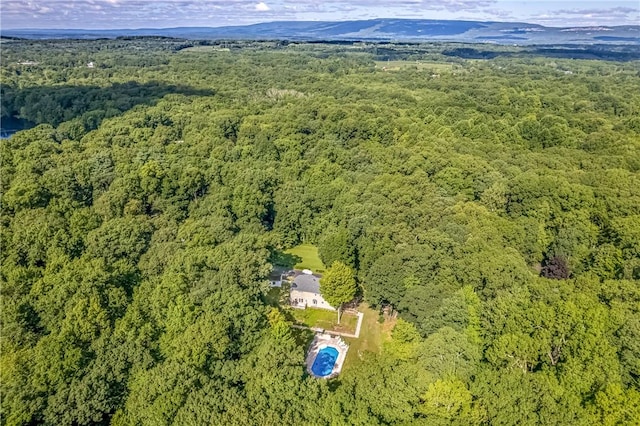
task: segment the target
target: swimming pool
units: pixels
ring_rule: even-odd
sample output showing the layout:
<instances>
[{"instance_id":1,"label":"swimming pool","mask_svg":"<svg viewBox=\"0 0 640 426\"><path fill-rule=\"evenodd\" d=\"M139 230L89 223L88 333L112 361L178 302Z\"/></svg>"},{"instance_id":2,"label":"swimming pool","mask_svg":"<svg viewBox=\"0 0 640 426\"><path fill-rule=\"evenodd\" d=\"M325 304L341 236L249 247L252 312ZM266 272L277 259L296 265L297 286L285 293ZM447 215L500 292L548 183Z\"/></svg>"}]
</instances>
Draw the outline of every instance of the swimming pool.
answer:
<instances>
[{"instance_id":1,"label":"swimming pool","mask_svg":"<svg viewBox=\"0 0 640 426\"><path fill-rule=\"evenodd\" d=\"M337 349L331 346L327 346L321 349L320 349L312 365L311 370L313 374L319 377L324 377L330 375L332 372L339 353Z\"/></svg>"}]
</instances>

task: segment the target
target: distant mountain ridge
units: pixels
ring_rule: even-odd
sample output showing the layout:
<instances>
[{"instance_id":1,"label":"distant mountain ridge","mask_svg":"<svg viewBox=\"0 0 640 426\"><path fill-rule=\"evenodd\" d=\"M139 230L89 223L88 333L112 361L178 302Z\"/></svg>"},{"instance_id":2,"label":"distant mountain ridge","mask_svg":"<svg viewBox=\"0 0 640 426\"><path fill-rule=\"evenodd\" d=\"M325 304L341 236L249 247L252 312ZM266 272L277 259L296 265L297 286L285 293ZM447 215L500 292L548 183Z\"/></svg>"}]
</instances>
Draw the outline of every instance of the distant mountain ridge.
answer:
<instances>
[{"instance_id":1,"label":"distant mountain ridge","mask_svg":"<svg viewBox=\"0 0 640 426\"><path fill-rule=\"evenodd\" d=\"M416 42L425 41L492 42L502 44L530 45L535 44L629 44L640 45L640 25L614 26L571 27L559 28L519 22L489 22L454 20L404 19L373 19L367 20L330 22L322 21L293 21L271 22L240 26L214 27L185 27L152 29L148 28L136 29L95 30L63 29L26 29L0 30L2 37L16 37L33 39L56 38L77 38L82 39L111 38L127 36L154 36L175 37L189 39L256 39L311 40L412 41Z\"/></svg>"}]
</instances>

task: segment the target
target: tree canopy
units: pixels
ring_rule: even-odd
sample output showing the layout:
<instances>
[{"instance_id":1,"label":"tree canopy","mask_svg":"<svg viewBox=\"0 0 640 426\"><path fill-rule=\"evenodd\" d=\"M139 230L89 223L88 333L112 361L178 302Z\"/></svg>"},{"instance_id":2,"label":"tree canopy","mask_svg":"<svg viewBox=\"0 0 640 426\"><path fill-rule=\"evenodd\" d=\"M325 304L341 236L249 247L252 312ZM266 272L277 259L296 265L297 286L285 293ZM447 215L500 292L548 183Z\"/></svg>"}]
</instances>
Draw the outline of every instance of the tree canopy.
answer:
<instances>
[{"instance_id":1,"label":"tree canopy","mask_svg":"<svg viewBox=\"0 0 640 426\"><path fill-rule=\"evenodd\" d=\"M340 310L343 304L347 303L354 299L357 290L356 283L353 271L350 267L339 261L334 261L320 280L320 290L323 297L330 305L335 306Z\"/></svg>"},{"instance_id":2,"label":"tree canopy","mask_svg":"<svg viewBox=\"0 0 640 426\"><path fill-rule=\"evenodd\" d=\"M26 128L0 141L0 334L0 406L3 425L196 425L259 425L635 424L640 415L640 63L629 46L624 61L566 58L576 50L453 44L188 41L144 38L107 40L2 40L0 75L3 123L16 119ZM286 310L267 301L272 258L299 243L314 244L329 269L320 281L327 302L339 307L356 295L380 314L379 333L375 339L363 325L362 338L352 340L343 372L329 381L311 378L303 367L310 334L290 326Z\"/></svg>"}]
</instances>

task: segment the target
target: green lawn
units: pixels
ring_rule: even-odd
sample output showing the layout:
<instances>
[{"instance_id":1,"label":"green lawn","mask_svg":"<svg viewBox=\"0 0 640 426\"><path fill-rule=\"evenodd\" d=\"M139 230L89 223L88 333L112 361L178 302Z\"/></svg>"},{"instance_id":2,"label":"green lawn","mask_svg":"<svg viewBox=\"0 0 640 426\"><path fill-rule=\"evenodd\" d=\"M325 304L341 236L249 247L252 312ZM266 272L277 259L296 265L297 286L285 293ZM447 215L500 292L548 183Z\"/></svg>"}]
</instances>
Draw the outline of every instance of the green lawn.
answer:
<instances>
[{"instance_id":1,"label":"green lawn","mask_svg":"<svg viewBox=\"0 0 640 426\"><path fill-rule=\"evenodd\" d=\"M392 329L395 324L395 320L386 320L382 323L378 321L379 317L378 311L371 308L365 304L361 304L358 309L364 315L359 338L341 337L349 344L349 348L343 369L347 370L358 363L369 353L381 353L384 342L390 339ZM308 308L304 310L296 309L289 309L285 311L291 320L300 325L322 328L328 330L350 333L355 333L357 322L357 316L352 314L343 314L340 327L337 323L337 312L319 309ZM308 333L297 337L302 342L307 344L311 341L312 335Z\"/></svg>"},{"instance_id":2,"label":"green lawn","mask_svg":"<svg viewBox=\"0 0 640 426\"><path fill-rule=\"evenodd\" d=\"M302 244L287 250L284 253L299 257L301 259L293 266L297 269L309 269L315 272L324 273L325 268L319 256L317 247L310 244Z\"/></svg>"},{"instance_id":3,"label":"green lawn","mask_svg":"<svg viewBox=\"0 0 640 426\"><path fill-rule=\"evenodd\" d=\"M309 308L305 309L290 309L289 311L296 324L311 327L321 328L327 330L349 333L355 333L357 322L357 316L355 315L346 313L342 315L340 324L337 324L337 312L320 309Z\"/></svg>"},{"instance_id":4,"label":"green lawn","mask_svg":"<svg viewBox=\"0 0 640 426\"><path fill-rule=\"evenodd\" d=\"M366 356L367 352L380 353L383 343L390 338L390 334L395 321L385 321L383 324L378 321L379 316L378 311L372 309L363 303L357 310L364 313L364 316L359 338L343 338L349 345L349 349L343 370L359 362L362 357Z\"/></svg>"}]
</instances>

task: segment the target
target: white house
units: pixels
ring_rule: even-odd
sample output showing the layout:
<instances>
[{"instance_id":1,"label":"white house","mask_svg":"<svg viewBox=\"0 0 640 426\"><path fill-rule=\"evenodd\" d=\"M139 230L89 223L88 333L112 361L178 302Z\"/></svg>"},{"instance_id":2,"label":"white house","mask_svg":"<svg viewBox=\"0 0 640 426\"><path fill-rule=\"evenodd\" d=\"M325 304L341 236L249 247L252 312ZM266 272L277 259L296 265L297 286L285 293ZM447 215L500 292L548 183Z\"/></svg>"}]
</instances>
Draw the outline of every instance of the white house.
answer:
<instances>
[{"instance_id":1,"label":"white house","mask_svg":"<svg viewBox=\"0 0 640 426\"><path fill-rule=\"evenodd\" d=\"M310 274L297 272L294 276L290 291L290 300L291 306L303 309L307 307L335 310L322 296L320 293L320 276Z\"/></svg>"}]
</instances>

